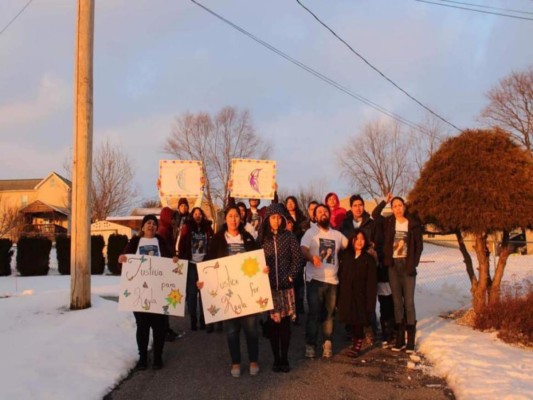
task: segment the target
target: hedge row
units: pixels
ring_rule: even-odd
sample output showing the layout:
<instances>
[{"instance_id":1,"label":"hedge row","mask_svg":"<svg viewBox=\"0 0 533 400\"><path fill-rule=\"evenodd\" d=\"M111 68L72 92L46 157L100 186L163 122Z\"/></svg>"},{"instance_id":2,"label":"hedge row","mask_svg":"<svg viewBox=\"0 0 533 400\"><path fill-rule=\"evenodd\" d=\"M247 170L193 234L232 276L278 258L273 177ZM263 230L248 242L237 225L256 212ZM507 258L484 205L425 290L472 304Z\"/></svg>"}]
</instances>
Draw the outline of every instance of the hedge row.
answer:
<instances>
[{"instance_id":1,"label":"hedge row","mask_svg":"<svg viewBox=\"0 0 533 400\"><path fill-rule=\"evenodd\" d=\"M12 241L8 239L0 239L0 276L7 276L11 275L11 261L13 253L12 246Z\"/></svg>"},{"instance_id":2,"label":"hedge row","mask_svg":"<svg viewBox=\"0 0 533 400\"><path fill-rule=\"evenodd\" d=\"M22 276L28 276L47 275L49 269L50 253L52 246L51 240L45 237L22 237L18 240L17 247L17 256L16 254L17 269Z\"/></svg>"},{"instance_id":3,"label":"hedge row","mask_svg":"<svg viewBox=\"0 0 533 400\"><path fill-rule=\"evenodd\" d=\"M71 237L64 235L58 235L56 238L56 248L58 264L58 271L64 275L70 275L71 251ZM105 242L102 235L93 235L91 238L91 274L96 275L102 275L105 269L105 258L103 255L103 249L105 246Z\"/></svg>"}]
</instances>

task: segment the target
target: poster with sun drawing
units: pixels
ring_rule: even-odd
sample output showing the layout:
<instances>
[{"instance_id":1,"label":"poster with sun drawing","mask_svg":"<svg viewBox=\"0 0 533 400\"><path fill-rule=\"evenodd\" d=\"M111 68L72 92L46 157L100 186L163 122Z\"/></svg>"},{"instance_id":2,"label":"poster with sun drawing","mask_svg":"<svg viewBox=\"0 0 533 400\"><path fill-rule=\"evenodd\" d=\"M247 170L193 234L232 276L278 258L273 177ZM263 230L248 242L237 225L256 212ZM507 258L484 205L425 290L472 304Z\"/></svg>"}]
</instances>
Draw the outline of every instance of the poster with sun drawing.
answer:
<instances>
[{"instance_id":1,"label":"poster with sun drawing","mask_svg":"<svg viewBox=\"0 0 533 400\"><path fill-rule=\"evenodd\" d=\"M202 183L203 179L202 162L198 161L184 160L159 160L159 178L160 186L159 193L161 200L168 204L174 199L178 199L181 197L191 198L198 197L202 194Z\"/></svg>"},{"instance_id":2,"label":"poster with sun drawing","mask_svg":"<svg viewBox=\"0 0 533 400\"><path fill-rule=\"evenodd\" d=\"M126 262L122 264L122 269L119 293L119 311L135 311L178 316L185 316L185 300L187 273L188 261L184 260L175 263L169 258L141 255L128 254Z\"/></svg>"},{"instance_id":3,"label":"poster with sun drawing","mask_svg":"<svg viewBox=\"0 0 533 400\"><path fill-rule=\"evenodd\" d=\"M271 291L268 276L264 271L266 265L263 249L203 262L197 264L199 280L204 283L201 292L205 320L206 324L262 312L273 308Z\"/></svg>"},{"instance_id":4,"label":"poster with sun drawing","mask_svg":"<svg viewBox=\"0 0 533 400\"><path fill-rule=\"evenodd\" d=\"M272 160L232 159L232 163L231 178L233 182L231 196L235 198L245 198L272 199L274 198L276 175L276 162Z\"/></svg>"}]
</instances>

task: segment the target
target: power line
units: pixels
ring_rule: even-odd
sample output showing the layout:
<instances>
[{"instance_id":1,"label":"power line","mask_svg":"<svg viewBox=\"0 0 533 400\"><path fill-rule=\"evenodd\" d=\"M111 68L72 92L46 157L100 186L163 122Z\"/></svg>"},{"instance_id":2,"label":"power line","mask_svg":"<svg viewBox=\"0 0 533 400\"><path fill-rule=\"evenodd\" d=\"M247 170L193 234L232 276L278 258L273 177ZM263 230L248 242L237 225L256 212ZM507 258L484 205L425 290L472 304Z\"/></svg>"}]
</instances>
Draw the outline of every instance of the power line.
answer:
<instances>
[{"instance_id":1,"label":"power line","mask_svg":"<svg viewBox=\"0 0 533 400\"><path fill-rule=\"evenodd\" d=\"M23 8L14 16L0 32L0 35L4 33L11 24L17 19L30 4L33 0L29 0Z\"/></svg>"},{"instance_id":2,"label":"power line","mask_svg":"<svg viewBox=\"0 0 533 400\"><path fill-rule=\"evenodd\" d=\"M505 11L509 12L526 14L533 15L533 12L511 9L496 7L478 4L469 3L450 0L439 0L442 2L458 4L471 6L479 8L483 8L501 11Z\"/></svg>"},{"instance_id":3,"label":"power line","mask_svg":"<svg viewBox=\"0 0 533 400\"><path fill-rule=\"evenodd\" d=\"M422 126L386 109L378 104L354 92L335 81L290 56L266 42L262 40L230 21L195 0L190 1L204 10L243 34L275 53L301 68L318 78L348 95L357 100L401 123L419 131L430 136L430 132Z\"/></svg>"},{"instance_id":4,"label":"power line","mask_svg":"<svg viewBox=\"0 0 533 400\"><path fill-rule=\"evenodd\" d=\"M453 8L470 11L481 13L494 15L512 18L526 20L533 21L533 18L529 18L525 17L506 14L487 11L481 10L471 9L473 8L462 7L446 4L439 3L425 0L416 0L414 1L430 4Z\"/></svg>"},{"instance_id":5,"label":"power line","mask_svg":"<svg viewBox=\"0 0 533 400\"><path fill-rule=\"evenodd\" d=\"M386 80L415 102L433 115L452 127L459 131L461 130L458 127L435 112L418 100L397 84L391 79L387 76L371 63L364 57L355 50L351 46L326 24L314 13L308 8L302 4L300 0L296 0L297 3L309 13L323 26L331 33L340 41L349 48L351 52L358 56L361 59L369 66Z\"/></svg>"}]
</instances>

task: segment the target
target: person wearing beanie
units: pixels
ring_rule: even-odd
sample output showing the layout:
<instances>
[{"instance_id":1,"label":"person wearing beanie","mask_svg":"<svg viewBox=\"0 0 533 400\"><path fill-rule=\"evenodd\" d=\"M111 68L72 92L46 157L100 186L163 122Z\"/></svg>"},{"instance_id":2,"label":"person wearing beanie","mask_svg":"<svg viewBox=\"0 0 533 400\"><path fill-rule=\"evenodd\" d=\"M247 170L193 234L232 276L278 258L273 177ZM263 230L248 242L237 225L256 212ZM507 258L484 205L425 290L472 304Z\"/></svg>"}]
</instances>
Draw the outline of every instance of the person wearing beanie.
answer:
<instances>
[{"instance_id":1,"label":"person wearing beanie","mask_svg":"<svg viewBox=\"0 0 533 400\"><path fill-rule=\"evenodd\" d=\"M152 328L153 340L153 370L161 369L163 365L162 356L166 331L166 320L165 315L146 312L134 312L137 328L136 335L139 357L135 370L146 370L148 363L148 349L150 330ZM178 259L173 257L173 252L169 249L166 241L156 233L158 228L158 220L155 215L151 214L145 216L142 221L141 230L138 235L132 237L119 258L119 262L123 264L127 262L127 254L133 254L172 258L175 263Z\"/></svg>"}]
</instances>

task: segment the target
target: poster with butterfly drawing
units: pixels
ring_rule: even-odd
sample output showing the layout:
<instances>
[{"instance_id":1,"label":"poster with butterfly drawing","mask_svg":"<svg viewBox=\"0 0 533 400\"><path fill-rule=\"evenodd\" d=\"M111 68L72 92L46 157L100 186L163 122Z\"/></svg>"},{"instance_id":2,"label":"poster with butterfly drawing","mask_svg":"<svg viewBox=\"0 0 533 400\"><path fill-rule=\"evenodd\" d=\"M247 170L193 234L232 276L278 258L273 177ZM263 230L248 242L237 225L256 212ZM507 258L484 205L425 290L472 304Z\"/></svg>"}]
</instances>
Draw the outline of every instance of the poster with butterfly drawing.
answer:
<instances>
[{"instance_id":1,"label":"poster with butterfly drawing","mask_svg":"<svg viewBox=\"0 0 533 400\"><path fill-rule=\"evenodd\" d=\"M169 201L173 198L176 199L182 197L191 198L198 197L202 194L203 176L202 162L191 160L159 160L159 192L160 198Z\"/></svg>"},{"instance_id":2,"label":"poster with butterfly drawing","mask_svg":"<svg viewBox=\"0 0 533 400\"><path fill-rule=\"evenodd\" d=\"M272 296L268 275L265 271L266 264L263 250L262 249L203 262L197 264L199 280L204 286L200 289L205 320L206 324L258 313L273 309Z\"/></svg>"},{"instance_id":3,"label":"poster with butterfly drawing","mask_svg":"<svg viewBox=\"0 0 533 400\"><path fill-rule=\"evenodd\" d=\"M122 264L122 269L119 292L119 311L135 311L177 316L185 316L185 300L188 260L179 260L176 264L169 258L158 257L145 255L127 254L127 261Z\"/></svg>"},{"instance_id":4,"label":"poster with butterfly drawing","mask_svg":"<svg viewBox=\"0 0 533 400\"><path fill-rule=\"evenodd\" d=\"M246 198L269 199L273 199L275 193L276 171L276 161L270 160L234 159L232 159L231 179L233 183L231 192L231 196L235 198Z\"/></svg>"}]
</instances>

